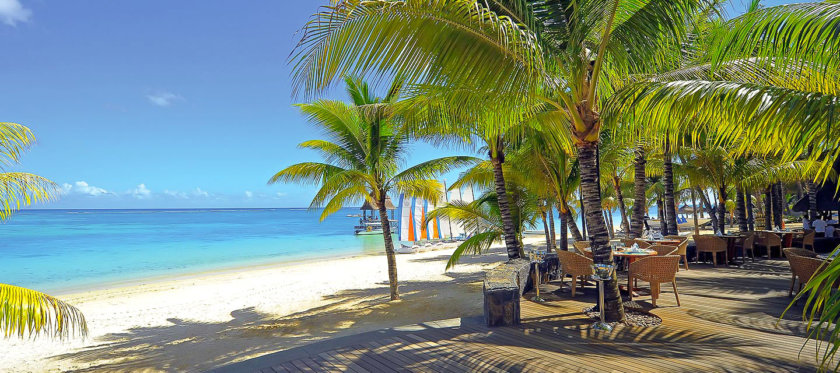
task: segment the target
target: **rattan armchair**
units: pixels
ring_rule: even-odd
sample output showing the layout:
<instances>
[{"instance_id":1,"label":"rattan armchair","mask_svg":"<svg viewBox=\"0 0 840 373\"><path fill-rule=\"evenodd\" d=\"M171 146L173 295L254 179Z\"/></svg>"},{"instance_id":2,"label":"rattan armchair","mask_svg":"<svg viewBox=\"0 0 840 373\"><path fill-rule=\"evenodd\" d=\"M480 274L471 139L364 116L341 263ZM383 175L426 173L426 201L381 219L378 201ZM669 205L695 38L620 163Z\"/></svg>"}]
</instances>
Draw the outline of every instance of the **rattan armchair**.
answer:
<instances>
[{"instance_id":1,"label":"rattan armchair","mask_svg":"<svg viewBox=\"0 0 840 373\"><path fill-rule=\"evenodd\" d=\"M748 233L746 236L739 240L739 243L736 244L736 258L737 256L737 249L740 248L742 253L742 263L745 262L747 255L747 251L749 251L751 259L753 262L755 261L754 256L754 249L755 233Z\"/></svg>"},{"instance_id":2,"label":"rattan armchair","mask_svg":"<svg viewBox=\"0 0 840 373\"><path fill-rule=\"evenodd\" d=\"M799 281L799 288L797 292L801 291L804 283L807 283L820 269L820 268L825 262L814 257L799 255L803 253L797 250L808 251L804 249L787 248L783 250L789 262L792 274L791 284L789 292L789 296L793 296L793 292L797 277Z\"/></svg>"},{"instance_id":3,"label":"rattan armchair","mask_svg":"<svg viewBox=\"0 0 840 373\"><path fill-rule=\"evenodd\" d=\"M768 259L772 259L773 248L777 248L781 256L782 245L782 241L781 237L777 234L768 232L756 232L755 234L756 236L754 244L756 246L764 247L767 251Z\"/></svg>"},{"instance_id":4,"label":"rattan armchair","mask_svg":"<svg viewBox=\"0 0 840 373\"><path fill-rule=\"evenodd\" d=\"M557 252L560 265L559 271L560 273L561 286L563 285L567 274L572 276L571 295L575 296L577 281L578 277L581 277L581 287L582 289L585 282L585 278L594 274L592 266L594 261L579 254L566 251L558 250Z\"/></svg>"},{"instance_id":5,"label":"rattan armchair","mask_svg":"<svg viewBox=\"0 0 840 373\"><path fill-rule=\"evenodd\" d=\"M673 255L675 255L677 248L676 246L668 245L653 245L649 247L646 249L656 251L658 256Z\"/></svg>"},{"instance_id":6,"label":"rattan armchair","mask_svg":"<svg viewBox=\"0 0 840 373\"><path fill-rule=\"evenodd\" d=\"M585 250L590 248L590 241L576 241L572 244L578 253L590 259L593 259L593 253L589 250Z\"/></svg>"},{"instance_id":7,"label":"rattan armchair","mask_svg":"<svg viewBox=\"0 0 840 373\"><path fill-rule=\"evenodd\" d=\"M717 253L724 253L724 263L728 263L727 241L719 237L711 235L697 235L693 237L697 247L697 253L698 261L700 258L700 254L705 252L712 254L713 264L716 268L717 262Z\"/></svg>"},{"instance_id":8,"label":"rattan armchair","mask_svg":"<svg viewBox=\"0 0 840 373\"><path fill-rule=\"evenodd\" d=\"M814 242L816 233L814 230L810 230L804 234L802 240L802 248L805 249L809 249L813 251L814 251Z\"/></svg>"},{"instance_id":9,"label":"rattan armchair","mask_svg":"<svg viewBox=\"0 0 840 373\"><path fill-rule=\"evenodd\" d=\"M620 241L624 247L631 247L635 241L635 239L631 238L621 238Z\"/></svg>"},{"instance_id":10,"label":"rattan armchair","mask_svg":"<svg viewBox=\"0 0 840 373\"><path fill-rule=\"evenodd\" d=\"M668 239L678 240L682 241L677 246L677 251L672 255L680 255L684 264L684 269L688 270L687 250L688 244L688 236L670 235L664 237Z\"/></svg>"},{"instance_id":11,"label":"rattan armchair","mask_svg":"<svg viewBox=\"0 0 840 373\"><path fill-rule=\"evenodd\" d=\"M676 255L666 255L664 256L656 256L639 259L629 265L628 274L628 288L631 289L632 280L639 280L650 283L650 289L653 305L655 307L661 291L661 283L671 283L674 291L678 307L680 304L675 278L679 267L680 256ZM632 300L632 291L630 291L630 300Z\"/></svg>"},{"instance_id":12,"label":"rattan armchair","mask_svg":"<svg viewBox=\"0 0 840 373\"><path fill-rule=\"evenodd\" d=\"M811 258L817 258L817 254L813 251L807 249L797 248L786 248L782 250L784 251L785 256L792 255L801 256Z\"/></svg>"}]
</instances>

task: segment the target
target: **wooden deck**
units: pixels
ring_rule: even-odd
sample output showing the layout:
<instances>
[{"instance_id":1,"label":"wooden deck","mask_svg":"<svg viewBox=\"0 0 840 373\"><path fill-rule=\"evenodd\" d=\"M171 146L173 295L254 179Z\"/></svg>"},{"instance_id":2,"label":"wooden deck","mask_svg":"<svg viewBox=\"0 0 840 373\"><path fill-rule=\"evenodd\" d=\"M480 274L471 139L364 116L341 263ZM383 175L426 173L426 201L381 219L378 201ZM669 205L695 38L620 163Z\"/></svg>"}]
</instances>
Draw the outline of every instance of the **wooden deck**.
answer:
<instances>
[{"instance_id":1,"label":"wooden deck","mask_svg":"<svg viewBox=\"0 0 840 373\"><path fill-rule=\"evenodd\" d=\"M496 372L519 371L613 371L627 372L730 371L748 372L765 371L791 372L816 370L814 342L809 343L801 353L806 333L804 324L800 321L801 305L792 310L780 323L778 318L790 300L787 295L791 277L785 260L763 260L740 268L693 265L690 270L678 272L678 285L682 306L678 308L670 288L664 285L658 308L650 309L649 296L635 297L637 303L663 319L662 326L644 328L620 326L608 334L590 329L591 322L580 310L595 303L597 290L592 286L572 299L567 291L560 291L556 284L543 285L543 295L548 301L542 304L522 300L522 324L515 327L487 328L480 318L453 319L378 331L334 339L264 356L221 368L220 372L256 372L341 371L364 372L400 371L487 371Z\"/></svg>"}]
</instances>

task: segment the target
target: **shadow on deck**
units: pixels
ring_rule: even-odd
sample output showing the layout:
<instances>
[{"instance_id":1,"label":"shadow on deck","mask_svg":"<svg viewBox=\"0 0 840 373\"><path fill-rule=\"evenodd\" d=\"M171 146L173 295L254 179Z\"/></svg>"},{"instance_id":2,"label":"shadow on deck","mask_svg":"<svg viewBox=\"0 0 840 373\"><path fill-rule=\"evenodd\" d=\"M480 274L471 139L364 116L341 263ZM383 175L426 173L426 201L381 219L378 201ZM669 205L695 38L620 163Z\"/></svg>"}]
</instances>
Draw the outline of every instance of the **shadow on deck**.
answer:
<instances>
[{"instance_id":1,"label":"shadow on deck","mask_svg":"<svg viewBox=\"0 0 840 373\"><path fill-rule=\"evenodd\" d=\"M532 302L528 293L522 301L522 324L514 327L487 328L480 317L457 318L374 331L332 339L278 352L219 368L217 372L353 371L358 372L403 371L708 371L816 371L813 341L801 351L807 334L801 318L802 305L794 306L780 322L779 317L790 302L787 292L790 280L786 262L777 259L745 264L742 268L721 267L699 264L677 274L682 307L677 307L672 292L663 290L658 308L651 308L648 295L636 298L636 303L664 320L661 326L645 328L618 325L612 333L606 334L591 328L592 321L581 311L595 302L596 288L590 287L573 299L555 283L543 285L544 304Z\"/></svg>"}]
</instances>

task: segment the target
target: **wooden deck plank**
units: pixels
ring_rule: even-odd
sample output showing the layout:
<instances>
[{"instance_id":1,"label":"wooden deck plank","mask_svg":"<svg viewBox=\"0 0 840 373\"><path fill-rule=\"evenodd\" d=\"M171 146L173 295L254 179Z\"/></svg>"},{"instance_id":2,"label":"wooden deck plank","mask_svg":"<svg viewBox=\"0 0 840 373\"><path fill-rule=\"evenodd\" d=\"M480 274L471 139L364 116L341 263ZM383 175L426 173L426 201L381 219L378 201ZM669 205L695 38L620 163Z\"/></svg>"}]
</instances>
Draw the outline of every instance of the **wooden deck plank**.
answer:
<instances>
[{"instance_id":1,"label":"wooden deck plank","mask_svg":"<svg viewBox=\"0 0 840 373\"><path fill-rule=\"evenodd\" d=\"M663 320L662 325L650 328L619 326L610 334L591 330L591 321L580 311L593 303L596 291L591 287L573 299L568 292L556 293L557 284L546 284L543 290L544 303L533 303L529 293L521 303L522 325L510 327L489 328L475 321L456 323L427 323L401 331L394 329L379 337L351 341L348 345L333 344L314 355L302 359L300 353L287 355L297 360L272 362L275 371L349 371L354 372L409 371L450 372L475 371L620 371L624 372L675 371L814 371L813 342L808 344L800 359L799 352L808 336L804 323L795 318L801 313L801 305L779 322L779 316L791 300L786 295L790 280L785 261L766 260L746 264L743 268L721 267L692 263L691 270L678 272L678 283L682 307L677 307L673 292L664 288L659 300L660 307L647 310ZM649 308L650 296L643 294L633 300Z\"/></svg>"}]
</instances>

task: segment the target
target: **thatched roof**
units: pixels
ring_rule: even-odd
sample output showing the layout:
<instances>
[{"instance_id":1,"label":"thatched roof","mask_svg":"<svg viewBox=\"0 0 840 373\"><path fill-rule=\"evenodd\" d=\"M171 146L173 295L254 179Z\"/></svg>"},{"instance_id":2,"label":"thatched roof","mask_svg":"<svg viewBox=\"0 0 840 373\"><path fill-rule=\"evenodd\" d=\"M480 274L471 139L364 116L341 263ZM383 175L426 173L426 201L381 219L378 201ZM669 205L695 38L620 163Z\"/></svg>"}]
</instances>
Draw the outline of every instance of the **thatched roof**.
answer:
<instances>
[{"instance_id":1,"label":"thatched roof","mask_svg":"<svg viewBox=\"0 0 840 373\"><path fill-rule=\"evenodd\" d=\"M682 205L684 206L680 207L677 213L682 214L692 214L694 211L693 207L688 205ZM697 211L699 212L704 211L703 207L698 206Z\"/></svg>"},{"instance_id":2,"label":"thatched roof","mask_svg":"<svg viewBox=\"0 0 840 373\"><path fill-rule=\"evenodd\" d=\"M828 179L822 186L816 195L817 211L840 211L840 192L838 192L837 182ZM809 197L807 194L794 204L793 210L799 212L807 212L809 208ZM835 172L840 173L840 157L835 162L833 167Z\"/></svg>"},{"instance_id":3,"label":"thatched roof","mask_svg":"<svg viewBox=\"0 0 840 373\"><path fill-rule=\"evenodd\" d=\"M367 200L366 199L363 205L359 210L363 210L378 211L378 207L372 204ZM386 209L389 210L395 210L396 208L392 202L389 196L386 196L385 205Z\"/></svg>"}]
</instances>

